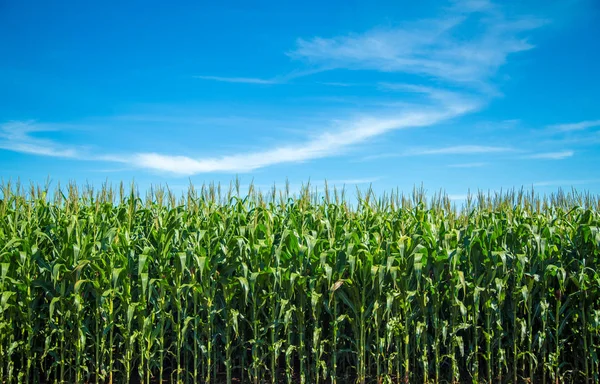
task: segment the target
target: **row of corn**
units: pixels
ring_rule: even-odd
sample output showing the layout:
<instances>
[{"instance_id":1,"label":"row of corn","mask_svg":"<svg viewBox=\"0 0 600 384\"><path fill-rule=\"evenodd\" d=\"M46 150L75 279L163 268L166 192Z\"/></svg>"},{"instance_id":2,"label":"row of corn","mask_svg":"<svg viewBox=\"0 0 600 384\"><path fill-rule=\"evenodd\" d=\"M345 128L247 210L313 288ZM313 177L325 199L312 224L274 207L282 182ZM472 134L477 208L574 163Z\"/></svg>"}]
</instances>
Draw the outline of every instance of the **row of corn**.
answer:
<instances>
[{"instance_id":1,"label":"row of corn","mask_svg":"<svg viewBox=\"0 0 600 384\"><path fill-rule=\"evenodd\" d=\"M559 192L546 198L520 191L470 197L462 207L456 207L441 193L427 201L425 191L417 189L409 195L394 193L377 198L371 191L358 194L350 203L342 191L316 191L307 187L294 197L288 190L241 193L237 185L224 192L218 186L192 187L180 196L159 187L143 197L133 188L78 189L74 185L52 192L44 188L4 184L0 198L0 382L5 383L513 383L600 383L600 200L593 195Z\"/></svg>"}]
</instances>

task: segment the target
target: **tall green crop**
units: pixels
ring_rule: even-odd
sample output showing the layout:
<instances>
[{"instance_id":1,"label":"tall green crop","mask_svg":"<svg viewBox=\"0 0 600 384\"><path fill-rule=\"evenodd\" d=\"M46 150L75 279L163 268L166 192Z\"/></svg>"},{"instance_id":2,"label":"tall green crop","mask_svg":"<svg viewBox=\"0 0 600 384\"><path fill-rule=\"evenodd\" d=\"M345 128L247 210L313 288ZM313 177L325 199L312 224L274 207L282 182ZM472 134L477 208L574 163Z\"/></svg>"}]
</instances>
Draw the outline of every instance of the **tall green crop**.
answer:
<instances>
[{"instance_id":1,"label":"tall green crop","mask_svg":"<svg viewBox=\"0 0 600 384\"><path fill-rule=\"evenodd\" d=\"M521 383L600 382L600 198L587 194L557 192L548 198L520 191L470 197L463 208L455 207L443 193L427 200L423 188L404 196L396 192L378 197L371 191L357 191L357 202L346 202L344 190L314 192L306 185L297 196L288 189L261 194L252 187L243 195L238 182L227 190L213 184L176 196L166 188L153 188L144 199L134 189L103 187L98 191L73 185L52 192L45 188L6 184L0 187L0 383L256 383Z\"/></svg>"}]
</instances>

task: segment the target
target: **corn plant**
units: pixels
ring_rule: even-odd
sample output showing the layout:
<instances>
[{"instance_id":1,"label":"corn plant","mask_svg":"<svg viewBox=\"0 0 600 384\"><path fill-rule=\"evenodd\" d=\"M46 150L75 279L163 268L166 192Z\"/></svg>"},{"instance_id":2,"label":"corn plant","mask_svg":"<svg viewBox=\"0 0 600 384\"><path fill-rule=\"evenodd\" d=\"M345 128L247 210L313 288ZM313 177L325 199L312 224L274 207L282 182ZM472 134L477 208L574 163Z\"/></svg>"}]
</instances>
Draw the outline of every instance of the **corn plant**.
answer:
<instances>
[{"instance_id":1,"label":"corn plant","mask_svg":"<svg viewBox=\"0 0 600 384\"><path fill-rule=\"evenodd\" d=\"M322 193L306 185L295 196L288 188L260 193L252 185L246 195L237 181L227 190L211 183L177 196L167 188L152 187L143 198L134 186L69 186L51 191L48 187L5 183L0 189L0 382L6 383L270 383L528 383L600 382L600 197L575 191L544 196L522 190L469 196L463 207L454 206L443 193L429 197L421 187L406 195L397 191L377 197L372 191L357 191L357 201L346 201L346 191L326 188Z\"/></svg>"}]
</instances>

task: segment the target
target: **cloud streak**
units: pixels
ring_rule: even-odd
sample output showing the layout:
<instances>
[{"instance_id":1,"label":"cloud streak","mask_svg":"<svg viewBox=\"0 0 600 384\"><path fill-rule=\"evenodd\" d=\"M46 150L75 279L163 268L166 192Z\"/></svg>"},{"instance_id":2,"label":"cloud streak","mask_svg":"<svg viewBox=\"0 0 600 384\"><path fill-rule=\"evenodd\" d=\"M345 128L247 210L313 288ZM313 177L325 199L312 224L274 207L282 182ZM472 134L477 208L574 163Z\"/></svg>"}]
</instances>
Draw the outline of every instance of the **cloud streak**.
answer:
<instances>
[{"instance_id":1,"label":"cloud streak","mask_svg":"<svg viewBox=\"0 0 600 384\"><path fill-rule=\"evenodd\" d=\"M3 125L0 135L0 147L14 151L48 156L127 164L136 168L187 176L203 173L244 173L279 164L299 163L339 155L346 152L353 147L395 130L431 126L479 109L480 103L458 94L453 98L450 93L444 92L442 97L434 89L423 90L429 99L430 103L414 104L401 111L386 117L365 116L334 123L322 133L309 137L305 141L295 144L281 145L267 150L217 157L196 157L150 152L127 154L93 154L73 148L64 147L50 140L36 139L30 133L47 129L32 123L11 123Z\"/></svg>"},{"instance_id":2,"label":"cloud streak","mask_svg":"<svg viewBox=\"0 0 600 384\"><path fill-rule=\"evenodd\" d=\"M533 18L509 18L496 6L485 0L472 1L458 1L441 17L403 25L393 28L375 28L364 33L341 36L298 39L296 48L287 53L291 58L309 63L312 69L300 70L272 79L201 76L196 78L223 82L257 84L273 84L323 71L342 69L409 73L428 79L433 78L460 85L476 85L477 90L490 91L492 77L511 54L528 50L533 47L523 35L541 26L545 21ZM405 107L403 112L383 117L364 117L346 120L301 143L284 145L261 151L215 157L195 157L154 153L134 153L128 161L140 168L185 175L215 172L248 172L278 164L298 163L343 154L351 148L392 131L409 128L432 126L476 110L481 107L482 102L475 103L469 93L410 84L378 83L378 88L383 89L423 94L428 101L420 104L398 104ZM403 155L465 155L510 152L513 148L493 146L462 145L442 148L409 150ZM459 31L467 24L477 27L467 38ZM337 82L330 85L345 86L351 83Z\"/></svg>"},{"instance_id":3,"label":"cloud streak","mask_svg":"<svg viewBox=\"0 0 600 384\"><path fill-rule=\"evenodd\" d=\"M219 156L185 155L154 151L121 154L111 153L91 154L76 147L69 148L49 140L34 137L39 125L27 124L18 128L4 125L0 133L0 148L31 154L126 164L135 168L186 176L204 173L244 173L276 165L298 163L341 155L376 138L397 130L435 126L480 109L487 101L492 84L492 78L511 54L528 50L533 47L523 35L539 27L544 21L532 18L509 18L496 6L485 0L456 1L443 17L419 21L392 28L376 28L363 33L329 37L316 37L298 40L295 49L288 53L291 58L309 63L308 69L301 69L268 79L254 77L194 76L196 79L228 83L264 85L283 84L293 79L319 72L340 69L377 71L384 75L390 72L417 75L421 83L436 83L436 88L423 85L387 83L381 82L373 84L380 90L409 92L420 94L419 101L399 97L398 102L364 116L331 118L332 123L322 128L321 132L294 143L282 143L266 149ZM488 154L515 151L509 147L473 145L463 145L438 148L411 148L408 142L407 150L399 156ZM338 87L356 85L350 82L323 82ZM463 29L467 26L475 29L466 36Z\"/></svg>"},{"instance_id":4,"label":"cloud streak","mask_svg":"<svg viewBox=\"0 0 600 384\"><path fill-rule=\"evenodd\" d=\"M280 82L275 80L257 78L237 77L232 77L210 76L199 75L193 77L195 78L205 80L209 80L213 81L231 83L257 84L269 85L272 84L277 84Z\"/></svg>"},{"instance_id":5,"label":"cloud streak","mask_svg":"<svg viewBox=\"0 0 600 384\"><path fill-rule=\"evenodd\" d=\"M517 18L508 18L499 8L488 2L482 1L462 1L455 4L443 17L420 21L393 28L376 28L361 34L354 34L332 37L316 37L309 39L297 39L297 48L288 53L290 57L329 69L334 68L342 68L358 70L373 70L383 72L400 72L432 77L454 83L464 83L477 84L485 88L486 83L506 61L507 57L511 54L528 50L534 46L522 35L545 24L544 20L529 17ZM477 26L474 35L466 37L458 31L467 23Z\"/></svg>"},{"instance_id":6,"label":"cloud streak","mask_svg":"<svg viewBox=\"0 0 600 384\"><path fill-rule=\"evenodd\" d=\"M517 150L511 147L475 145L460 145L458 146L452 146L436 148L415 148L396 153L387 153L368 156L361 159L366 161L385 158L404 157L416 156L455 155L471 155L497 153L513 152ZM488 163L467 163L465 164L459 164L449 165L449 167L464 168L469 168L483 166Z\"/></svg>"},{"instance_id":7,"label":"cloud streak","mask_svg":"<svg viewBox=\"0 0 600 384\"><path fill-rule=\"evenodd\" d=\"M56 131L57 129L48 126L36 124L32 122L9 122L0 125L0 149L29 154L34 155L65 158L76 158L80 156L79 150L61 145L51 140L34 137L35 133L43 132Z\"/></svg>"},{"instance_id":8,"label":"cloud streak","mask_svg":"<svg viewBox=\"0 0 600 384\"><path fill-rule=\"evenodd\" d=\"M587 120L589 121L584 121L576 123L559 124L553 125L548 126L548 129L556 131L565 132L579 131L600 126L600 120Z\"/></svg>"},{"instance_id":9,"label":"cloud streak","mask_svg":"<svg viewBox=\"0 0 600 384\"><path fill-rule=\"evenodd\" d=\"M448 194L447 196L450 200L455 201L460 201L467 200L468 196L467 194Z\"/></svg>"},{"instance_id":10,"label":"cloud streak","mask_svg":"<svg viewBox=\"0 0 600 384\"><path fill-rule=\"evenodd\" d=\"M555 187L581 185L595 184L600 183L600 179L587 179L585 180L558 180L542 181L533 183L532 186L537 187L547 187L551 186Z\"/></svg>"},{"instance_id":11,"label":"cloud streak","mask_svg":"<svg viewBox=\"0 0 600 384\"><path fill-rule=\"evenodd\" d=\"M454 164L448 165L448 167L453 168L474 168L483 167L487 165L487 163L483 162L474 162L472 163L468 163Z\"/></svg>"},{"instance_id":12,"label":"cloud streak","mask_svg":"<svg viewBox=\"0 0 600 384\"><path fill-rule=\"evenodd\" d=\"M408 153L414 155L465 155L474 154L497 153L510 152L515 150L509 147L490 146L474 145L461 145L459 146L454 146L439 148L429 149L415 150Z\"/></svg>"},{"instance_id":13,"label":"cloud streak","mask_svg":"<svg viewBox=\"0 0 600 384\"><path fill-rule=\"evenodd\" d=\"M540 159L559 160L571 157L574 155L574 151L570 150L565 150L567 151L552 152L540 153L527 156L526 157L526 158L533 159Z\"/></svg>"},{"instance_id":14,"label":"cloud streak","mask_svg":"<svg viewBox=\"0 0 600 384\"><path fill-rule=\"evenodd\" d=\"M280 146L272 149L235 155L207 158L196 158L185 156L175 156L156 153L141 153L133 155L130 160L136 167L183 175L191 175L201 173L221 172L225 173L248 172L262 168L279 164L296 163L338 155L345 152L352 147L392 131L401 129L431 126L456 117L476 109L478 104L460 99L450 103L446 102L434 108L428 105L422 106L417 106L403 113L385 118L364 117L338 124L337 129L331 129L300 144Z\"/></svg>"}]
</instances>

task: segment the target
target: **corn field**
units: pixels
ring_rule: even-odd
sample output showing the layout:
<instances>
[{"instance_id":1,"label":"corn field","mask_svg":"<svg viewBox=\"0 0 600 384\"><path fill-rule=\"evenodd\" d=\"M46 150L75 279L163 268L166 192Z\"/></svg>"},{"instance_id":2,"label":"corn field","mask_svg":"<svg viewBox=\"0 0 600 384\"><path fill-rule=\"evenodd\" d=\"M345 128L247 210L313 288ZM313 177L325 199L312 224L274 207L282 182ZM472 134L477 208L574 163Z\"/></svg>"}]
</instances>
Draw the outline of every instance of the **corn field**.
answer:
<instances>
[{"instance_id":1,"label":"corn field","mask_svg":"<svg viewBox=\"0 0 600 384\"><path fill-rule=\"evenodd\" d=\"M562 383L600 383L600 199L594 195L560 191L545 197L521 190L471 196L462 207L455 207L443 192L428 198L422 188L406 195L396 192L377 197L372 191L355 191L349 204L346 191L327 188L320 193L307 186L293 196L287 188L261 193L251 188L245 194L236 182L226 190L213 184L177 196L166 188L155 188L142 197L134 187L79 188L75 184L52 192L45 187L4 184L1 188L0 217L0 382L5 383Z\"/></svg>"}]
</instances>

